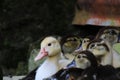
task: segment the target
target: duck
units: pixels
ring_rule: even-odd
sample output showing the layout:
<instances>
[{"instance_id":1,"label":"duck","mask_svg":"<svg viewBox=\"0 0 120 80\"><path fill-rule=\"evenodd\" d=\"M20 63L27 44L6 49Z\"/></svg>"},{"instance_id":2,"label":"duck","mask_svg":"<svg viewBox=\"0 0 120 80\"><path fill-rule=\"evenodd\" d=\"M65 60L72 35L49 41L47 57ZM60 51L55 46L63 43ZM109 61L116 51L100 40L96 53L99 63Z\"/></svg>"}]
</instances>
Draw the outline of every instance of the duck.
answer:
<instances>
[{"instance_id":1,"label":"duck","mask_svg":"<svg viewBox=\"0 0 120 80\"><path fill-rule=\"evenodd\" d=\"M67 66L70 62L70 61L64 58L63 58L62 54L63 54L61 50L60 39L59 41L56 37L52 36L48 36L44 38L43 39L41 42L41 48L38 54L35 58L35 60L34 58L35 62L44 58L45 56L46 58L45 57L44 62L28 73L22 80L30 80L28 79L33 80L42 80L42 79L51 75L58 71L58 70ZM45 74L42 73L44 72ZM48 66L49 64L49 68Z\"/></svg>"},{"instance_id":2,"label":"duck","mask_svg":"<svg viewBox=\"0 0 120 80\"><path fill-rule=\"evenodd\" d=\"M46 59L40 66L36 71L35 80L43 80L45 78L50 76L54 74L59 70L60 70L60 66L59 62L61 53L61 47L59 41L55 38L51 36L47 36L49 37L45 37L41 42L41 47L40 51L37 56L36 56L34 60L36 61L40 60L45 57L46 57Z\"/></svg>"},{"instance_id":3,"label":"duck","mask_svg":"<svg viewBox=\"0 0 120 80\"><path fill-rule=\"evenodd\" d=\"M77 48L79 48L80 45L81 47L81 39L78 35L70 34L71 35L66 35L62 37L60 44L61 44L62 54L63 59L60 60L59 62L60 62L62 66L66 66L64 68L68 67L67 66L66 64L68 64L72 62L74 58L75 57L74 52Z\"/></svg>"},{"instance_id":4,"label":"duck","mask_svg":"<svg viewBox=\"0 0 120 80\"><path fill-rule=\"evenodd\" d=\"M76 66L74 67L81 68L81 69L86 69L88 67L94 64L91 64L91 61L89 59L86 59L86 55L82 53L87 53L87 50L79 51L79 52L78 51L74 59L75 60ZM92 58L92 56L91 55L89 55ZM94 59L94 58L93 59ZM91 59L92 60L92 59ZM93 61L94 61L94 60Z\"/></svg>"},{"instance_id":5,"label":"duck","mask_svg":"<svg viewBox=\"0 0 120 80\"><path fill-rule=\"evenodd\" d=\"M99 38L107 41L107 43L108 41L111 47L112 54L113 58L112 65L117 68L119 68L120 66L120 62L119 64L120 59L120 55L119 52L118 52L114 49L114 45L118 43L119 43L120 37L120 28L118 27L109 27L111 26L103 28L98 32L98 33L96 37L97 38Z\"/></svg>"},{"instance_id":6,"label":"duck","mask_svg":"<svg viewBox=\"0 0 120 80\"><path fill-rule=\"evenodd\" d=\"M105 65L112 65L113 57L112 50L111 52L111 47L108 42L104 41L106 40L99 39L95 39L91 41L87 46L87 50L91 51L97 58L97 60L100 64Z\"/></svg>"},{"instance_id":7,"label":"duck","mask_svg":"<svg viewBox=\"0 0 120 80\"><path fill-rule=\"evenodd\" d=\"M92 35L88 35L90 36L85 36L87 37L82 38L82 43L80 47L76 50L74 51L82 51L86 50L88 43L94 39L94 36Z\"/></svg>"},{"instance_id":8,"label":"duck","mask_svg":"<svg viewBox=\"0 0 120 80\"><path fill-rule=\"evenodd\" d=\"M71 35L66 35L62 37L61 42L61 46L63 54L67 59L73 59L74 57L74 56L73 52L81 46L82 40L78 35L69 34Z\"/></svg>"},{"instance_id":9,"label":"duck","mask_svg":"<svg viewBox=\"0 0 120 80\"><path fill-rule=\"evenodd\" d=\"M67 79L65 80L79 80L80 79L81 80L81 76L83 76L83 74L86 70L87 69L91 67L93 67L97 66L97 64L96 57L89 51L85 50L83 51L79 51L77 55L76 56L75 62L79 62L75 64L77 64L77 67L73 67L69 68L69 73L67 75ZM78 63L79 63L79 64L78 65ZM72 72L72 70L73 70L73 71Z\"/></svg>"}]
</instances>

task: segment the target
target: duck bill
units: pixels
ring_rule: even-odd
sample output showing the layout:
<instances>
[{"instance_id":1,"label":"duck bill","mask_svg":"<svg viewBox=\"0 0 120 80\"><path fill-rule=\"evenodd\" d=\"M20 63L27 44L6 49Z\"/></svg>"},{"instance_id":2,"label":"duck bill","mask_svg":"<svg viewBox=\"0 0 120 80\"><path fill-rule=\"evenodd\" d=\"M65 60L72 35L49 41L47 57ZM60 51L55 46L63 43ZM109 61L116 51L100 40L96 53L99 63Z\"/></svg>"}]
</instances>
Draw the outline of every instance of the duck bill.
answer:
<instances>
[{"instance_id":1,"label":"duck bill","mask_svg":"<svg viewBox=\"0 0 120 80\"><path fill-rule=\"evenodd\" d=\"M45 51L45 48L42 48L38 54L35 58L34 61L37 61L43 58L48 55L48 52Z\"/></svg>"}]
</instances>

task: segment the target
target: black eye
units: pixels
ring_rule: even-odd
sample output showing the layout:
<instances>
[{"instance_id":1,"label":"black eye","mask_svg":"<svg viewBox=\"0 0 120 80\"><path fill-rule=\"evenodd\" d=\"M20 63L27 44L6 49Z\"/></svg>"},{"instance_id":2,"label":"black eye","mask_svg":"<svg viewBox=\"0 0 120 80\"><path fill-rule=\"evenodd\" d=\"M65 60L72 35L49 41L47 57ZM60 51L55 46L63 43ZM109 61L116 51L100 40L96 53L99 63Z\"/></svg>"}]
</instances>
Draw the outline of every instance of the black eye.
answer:
<instances>
[{"instance_id":1,"label":"black eye","mask_svg":"<svg viewBox=\"0 0 120 80\"><path fill-rule=\"evenodd\" d=\"M87 41L83 40L83 44L84 43Z\"/></svg>"},{"instance_id":2,"label":"black eye","mask_svg":"<svg viewBox=\"0 0 120 80\"><path fill-rule=\"evenodd\" d=\"M94 44L93 44L89 47L92 48L96 45Z\"/></svg>"},{"instance_id":3,"label":"black eye","mask_svg":"<svg viewBox=\"0 0 120 80\"><path fill-rule=\"evenodd\" d=\"M51 43L49 43L48 46L51 46Z\"/></svg>"},{"instance_id":4,"label":"black eye","mask_svg":"<svg viewBox=\"0 0 120 80\"><path fill-rule=\"evenodd\" d=\"M112 31L111 29L110 34L117 35L117 34L113 29Z\"/></svg>"},{"instance_id":5,"label":"black eye","mask_svg":"<svg viewBox=\"0 0 120 80\"><path fill-rule=\"evenodd\" d=\"M77 41L74 37L73 41Z\"/></svg>"},{"instance_id":6,"label":"black eye","mask_svg":"<svg viewBox=\"0 0 120 80\"><path fill-rule=\"evenodd\" d=\"M78 55L77 58L81 58L81 55Z\"/></svg>"},{"instance_id":7,"label":"black eye","mask_svg":"<svg viewBox=\"0 0 120 80\"><path fill-rule=\"evenodd\" d=\"M90 40L85 41L88 42L90 42Z\"/></svg>"}]
</instances>

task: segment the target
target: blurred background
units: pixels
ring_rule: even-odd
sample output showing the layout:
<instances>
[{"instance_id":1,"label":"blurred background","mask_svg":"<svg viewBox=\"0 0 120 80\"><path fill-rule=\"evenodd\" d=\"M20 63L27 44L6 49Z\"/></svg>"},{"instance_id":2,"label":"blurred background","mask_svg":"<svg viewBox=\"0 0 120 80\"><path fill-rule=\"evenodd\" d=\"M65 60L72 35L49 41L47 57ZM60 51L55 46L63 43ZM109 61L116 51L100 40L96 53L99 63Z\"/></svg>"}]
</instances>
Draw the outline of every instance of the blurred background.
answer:
<instances>
[{"instance_id":1,"label":"blurred background","mask_svg":"<svg viewBox=\"0 0 120 80\"><path fill-rule=\"evenodd\" d=\"M72 26L71 24L74 16L75 10L75 6L74 6L76 2L75 0L52 0L1 0L0 3L0 65L3 71L3 74L6 75L17 75L26 74L28 71L28 60L32 49L37 48L39 49L40 41L41 37L48 35L58 35L62 36L62 35L70 33L76 30L75 28L70 26ZM34 43L35 45L35 46L33 45Z\"/></svg>"}]
</instances>

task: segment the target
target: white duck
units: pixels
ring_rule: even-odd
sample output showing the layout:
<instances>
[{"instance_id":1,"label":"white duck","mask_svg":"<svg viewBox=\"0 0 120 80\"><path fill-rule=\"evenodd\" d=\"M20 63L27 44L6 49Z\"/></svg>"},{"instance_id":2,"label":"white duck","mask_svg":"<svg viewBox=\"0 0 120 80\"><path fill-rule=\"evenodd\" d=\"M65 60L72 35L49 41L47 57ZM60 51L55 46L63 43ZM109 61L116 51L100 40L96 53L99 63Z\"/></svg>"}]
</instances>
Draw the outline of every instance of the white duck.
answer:
<instances>
[{"instance_id":1,"label":"white duck","mask_svg":"<svg viewBox=\"0 0 120 80\"><path fill-rule=\"evenodd\" d=\"M43 57L48 56L47 58L42 65L38 68L36 73L35 80L42 80L42 79L50 76L56 73L59 69L59 59L61 51L61 48L59 43L58 40L54 39L56 38L50 37L46 37L41 43L41 49L38 55L35 59L35 61L36 61L43 58Z\"/></svg>"},{"instance_id":2,"label":"white duck","mask_svg":"<svg viewBox=\"0 0 120 80\"><path fill-rule=\"evenodd\" d=\"M36 61L43 58L43 57L47 56L47 58L43 63L37 70L35 78L35 80L43 80L45 78L49 77L54 74L63 67L67 65L69 63L64 63L63 61L64 66L61 67L62 64L60 63L61 47L58 40L56 38L52 37L46 37L41 43L41 49L39 53L35 59L35 61Z\"/></svg>"}]
</instances>

